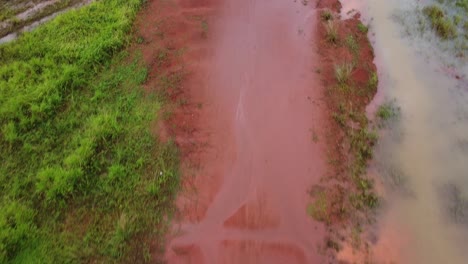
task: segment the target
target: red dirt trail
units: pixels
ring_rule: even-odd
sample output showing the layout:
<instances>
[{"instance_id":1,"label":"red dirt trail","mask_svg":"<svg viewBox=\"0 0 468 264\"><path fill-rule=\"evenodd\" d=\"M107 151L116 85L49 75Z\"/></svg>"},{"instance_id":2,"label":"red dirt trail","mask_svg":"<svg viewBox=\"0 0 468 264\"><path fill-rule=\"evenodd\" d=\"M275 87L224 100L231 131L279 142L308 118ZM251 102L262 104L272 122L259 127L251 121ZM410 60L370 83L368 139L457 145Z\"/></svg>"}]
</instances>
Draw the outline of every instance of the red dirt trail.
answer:
<instances>
[{"instance_id":1,"label":"red dirt trail","mask_svg":"<svg viewBox=\"0 0 468 264\"><path fill-rule=\"evenodd\" d=\"M323 226L313 221L306 211L309 199L308 190L325 172L324 113L323 90L316 73L313 36L316 20L316 12L312 4L293 0L273 0L175 1L169 5L156 0L149 3L146 11L163 13L175 28L165 37L172 49L186 47L186 51L181 58L187 76L182 84L183 98L188 98L189 104L176 111L171 122L176 142L181 147L183 158L183 188L177 200L178 212L166 248L165 259L170 263L322 263L325 257L317 252L317 245L322 242L325 234ZM145 59L155 56L150 47L144 47L143 52ZM155 38L143 25L141 34L147 39ZM192 17L201 17L207 21L206 25L193 22ZM162 68L162 72L172 72L177 66L169 65ZM144 21L149 25L156 21ZM161 72L161 67L154 71Z\"/></svg>"}]
</instances>

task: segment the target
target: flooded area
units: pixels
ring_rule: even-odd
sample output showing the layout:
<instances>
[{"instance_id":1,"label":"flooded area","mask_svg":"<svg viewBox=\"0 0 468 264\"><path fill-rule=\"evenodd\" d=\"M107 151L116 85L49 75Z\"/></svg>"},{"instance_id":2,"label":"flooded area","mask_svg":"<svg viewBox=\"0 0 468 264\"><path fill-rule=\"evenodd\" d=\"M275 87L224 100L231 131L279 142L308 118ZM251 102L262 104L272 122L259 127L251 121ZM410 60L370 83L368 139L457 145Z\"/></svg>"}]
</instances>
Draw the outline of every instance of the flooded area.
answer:
<instances>
[{"instance_id":1,"label":"flooded area","mask_svg":"<svg viewBox=\"0 0 468 264\"><path fill-rule=\"evenodd\" d=\"M421 7L436 2L404 1L350 1L344 6L349 10L355 8L361 11L365 21L370 24L371 37L375 50L380 83L378 95L375 100L374 108L386 101L392 101L400 109L398 118L384 128L376 150L375 161L370 171L378 175L384 186L383 196L385 201L379 215L378 227L379 239L375 247L375 256L379 263L466 263L468 257L468 72L466 50L463 45L464 36L450 41L441 40L428 28L420 29L425 18L421 16ZM466 14L461 11L462 17L467 20Z\"/></svg>"}]
</instances>

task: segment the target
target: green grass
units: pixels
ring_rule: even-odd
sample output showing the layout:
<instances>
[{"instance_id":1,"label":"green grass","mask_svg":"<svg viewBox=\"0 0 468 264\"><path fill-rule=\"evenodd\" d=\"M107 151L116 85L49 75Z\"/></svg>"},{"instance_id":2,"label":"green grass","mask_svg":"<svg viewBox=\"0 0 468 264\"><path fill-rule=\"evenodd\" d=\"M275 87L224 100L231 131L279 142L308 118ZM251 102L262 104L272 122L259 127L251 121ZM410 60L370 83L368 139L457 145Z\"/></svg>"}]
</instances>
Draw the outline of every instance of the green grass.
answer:
<instances>
[{"instance_id":1,"label":"green grass","mask_svg":"<svg viewBox=\"0 0 468 264\"><path fill-rule=\"evenodd\" d=\"M345 42L347 47L348 47L355 57L356 55L357 57L359 50L359 45L357 41L354 37L353 35L348 35L346 38Z\"/></svg>"},{"instance_id":2,"label":"green grass","mask_svg":"<svg viewBox=\"0 0 468 264\"><path fill-rule=\"evenodd\" d=\"M161 103L156 96L143 94L142 84L146 81L147 72L137 56L121 50L129 44L132 23L142 0L103 0L78 10L68 12L30 33L26 33L16 41L0 46L0 156L0 263L78 263L87 262L110 263L141 263L148 259L148 250L151 240L162 235L173 196L178 186L178 151L173 143L160 144L148 130Z\"/></svg>"},{"instance_id":3,"label":"green grass","mask_svg":"<svg viewBox=\"0 0 468 264\"><path fill-rule=\"evenodd\" d=\"M388 121L392 119L394 119L398 117L400 113L400 109L396 106L394 101L388 101L379 106L376 112L376 117L380 119L382 121Z\"/></svg>"},{"instance_id":4,"label":"green grass","mask_svg":"<svg viewBox=\"0 0 468 264\"><path fill-rule=\"evenodd\" d=\"M10 8L7 6L3 7L2 8L0 11L0 22L7 20L13 17L14 15L14 11Z\"/></svg>"},{"instance_id":5,"label":"green grass","mask_svg":"<svg viewBox=\"0 0 468 264\"><path fill-rule=\"evenodd\" d=\"M393 117L394 115L394 113L390 105L386 104L382 104L384 105L379 106L378 111L377 109L376 115L383 120L387 120Z\"/></svg>"},{"instance_id":6,"label":"green grass","mask_svg":"<svg viewBox=\"0 0 468 264\"><path fill-rule=\"evenodd\" d=\"M368 27L361 22L359 22L359 24L357 26L359 31L362 33L366 34L368 31L369 30Z\"/></svg>"},{"instance_id":7,"label":"green grass","mask_svg":"<svg viewBox=\"0 0 468 264\"><path fill-rule=\"evenodd\" d=\"M315 193L310 194L314 197L314 201L308 205L307 209L307 213L313 218L317 221L328 223L329 221L328 207L329 208L327 197L325 191L319 191Z\"/></svg>"},{"instance_id":8,"label":"green grass","mask_svg":"<svg viewBox=\"0 0 468 264\"><path fill-rule=\"evenodd\" d=\"M431 5L423 8L423 12L429 19L433 28L437 35L443 39L454 39L457 35L457 31L456 27L452 21L452 20L448 18L442 8L436 5Z\"/></svg>"}]
</instances>

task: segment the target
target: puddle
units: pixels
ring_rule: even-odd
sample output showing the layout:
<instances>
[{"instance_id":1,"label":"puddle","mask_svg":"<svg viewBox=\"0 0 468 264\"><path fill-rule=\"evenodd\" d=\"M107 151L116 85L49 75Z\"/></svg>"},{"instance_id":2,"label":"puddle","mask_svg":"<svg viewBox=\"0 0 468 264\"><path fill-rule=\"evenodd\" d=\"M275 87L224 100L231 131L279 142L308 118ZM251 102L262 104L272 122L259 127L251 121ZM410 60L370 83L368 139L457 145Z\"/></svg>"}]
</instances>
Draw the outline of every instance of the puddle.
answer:
<instances>
[{"instance_id":1,"label":"puddle","mask_svg":"<svg viewBox=\"0 0 468 264\"><path fill-rule=\"evenodd\" d=\"M371 27L371 37L375 50L380 83L379 92L373 107L386 100L396 99L396 103L401 109L400 118L385 131L376 149L375 166L386 188L384 205L378 226L380 235L374 252L380 263L388 263L393 260L397 263L466 263L468 255L468 154L466 150L468 135L468 70L466 57L460 57L456 46L451 41L441 42L431 30L423 31L417 28L420 20L420 1L372 1L358 0L349 2L345 5L348 10L354 8L359 9Z\"/></svg>"},{"instance_id":2,"label":"puddle","mask_svg":"<svg viewBox=\"0 0 468 264\"><path fill-rule=\"evenodd\" d=\"M317 252L317 245L323 241L324 231L323 226L312 219L306 210L309 199L308 189L325 173L325 162L322 151L325 140L314 143L311 130L316 129L322 139L321 127L324 107L313 102L320 101L322 94L319 81L316 77L311 36L314 29L315 13L312 5L301 1L259 0L224 1L219 15L210 30L213 52L206 64L208 74L205 94L210 98L212 103L204 103L203 111L217 111L207 126L213 128L209 133L213 137L225 136L221 142L209 142L212 147L206 150L216 154L214 159L202 160L202 170L196 179L204 179L202 188L213 184L217 177L221 183L215 195L206 203L207 207L197 219L186 219L180 224L179 235L170 241L166 255L169 263L187 263L183 259L191 259L193 263L322 263L326 257ZM180 208L197 206L197 201L207 196L206 192L199 192L193 201L189 201ZM215 166L220 170L210 178L208 174Z\"/></svg>"}]
</instances>

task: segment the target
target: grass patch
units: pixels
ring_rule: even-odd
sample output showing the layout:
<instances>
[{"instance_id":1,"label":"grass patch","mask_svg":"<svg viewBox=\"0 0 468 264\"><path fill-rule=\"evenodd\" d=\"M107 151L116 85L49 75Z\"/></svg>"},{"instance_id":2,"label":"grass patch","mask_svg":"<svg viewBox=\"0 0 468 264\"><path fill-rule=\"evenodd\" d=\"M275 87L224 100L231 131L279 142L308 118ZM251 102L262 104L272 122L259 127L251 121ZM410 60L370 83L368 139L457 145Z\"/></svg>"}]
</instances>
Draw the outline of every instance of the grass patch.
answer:
<instances>
[{"instance_id":1,"label":"grass patch","mask_svg":"<svg viewBox=\"0 0 468 264\"><path fill-rule=\"evenodd\" d=\"M321 16L320 14L322 20L325 21L333 20L333 15L331 11L327 9L323 11L322 10Z\"/></svg>"},{"instance_id":2,"label":"grass patch","mask_svg":"<svg viewBox=\"0 0 468 264\"><path fill-rule=\"evenodd\" d=\"M313 218L318 221L327 222L329 221L328 206L327 196L325 192L324 191L320 191L311 195L314 197L314 201L308 205L307 209L307 213Z\"/></svg>"},{"instance_id":3,"label":"grass patch","mask_svg":"<svg viewBox=\"0 0 468 264\"><path fill-rule=\"evenodd\" d=\"M348 63L347 62L337 65L335 65L334 69L335 77L339 85L345 85L347 84L352 73L354 69L354 65L352 63Z\"/></svg>"},{"instance_id":4,"label":"grass patch","mask_svg":"<svg viewBox=\"0 0 468 264\"><path fill-rule=\"evenodd\" d=\"M350 51L356 56L358 53L359 49L359 45L354 36L350 35L348 35L345 41L346 44Z\"/></svg>"},{"instance_id":5,"label":"grass patch","mask_svg":"<svg viewBox=\"0 0 468 264\"><path fill-rule=\"evenodd\" d=\"M379 106L376 112L376 116L379 120L384 122L392 120L398 118L400 114L400 109L396 105L395 101L388 101Z\"/></svg>"},{"instance_id":6,"label":"grass patch","mask_svg":"<svg viewBox=\"0 0 468 264\"><path fill-rule=\"evenodd\" d=\"M333 71L324 71L327 75L324 82L327 86L326 101L331 113L331 121L332 133L325 139L329 148L328 155L328 160L331 170L321 179L324 183L313 186L320 192L311 192L312 202L308 207L308 213L316 220L324 222L328 225L344 225L346 230L357 224L372 220L374 210L379 204L379 199L375 192L373 180L366 175L368 163L374 155L373 150L378 138L375 127L368 119L366 115L366 107L375 94L378 83L378 77L373 66L367 58L356 56L360 50L373 52L368 41L362 42L364 46L360 46L355 38L361 38L356 35L347 35L344 44L348 47L339 51L342 58L332 58L335 47L325 46L324 59L334 59L338 62L333 65ZM355 55L352 64L346 61L346 55ZM355 242L361 236L360 232L355 232ZM361 32L367 32L367 28L360 24ZM329 40L326 29L323 33L323 38ZM332 243L328 248L339 248L339 246ZM342 238L332 236L332 241ZM353 76L354 71L359 71L359 75ZM359 243L350 242L355 246ZM344 50L347 54L343 55Z\"/></svg>"},{"instance_id":7,"label":"grass patch","mask_svg":"<svg viewBox=\"0 0 468 264\"><path fill-rule=\"evenodd\" d=\"M370 90L372 91L376 91L378 86L378 77L377 72L373 71L372 71L369 78L367 85Z\"/></svg>"},{"instance_id":8,"label":"grass patch","mask_svg":"<svg viewBox=\"0 0 468 264\"><path fill-rule=\"evenodd\" d=\"M447 17L445 13L439 6L435 5L431 5L423 8L423 12L429 19L432 27L438 36L444 39L452 39L457 36L457 32L456 27L451 20Z\"/></svg>"},{"instance_id":9,"label":"grass patch","mask_svg":"<svg viewBox=\"0 0 468 264\"><path fill-rule=\"evenodd\" d=\"M358 30L362 33L366 34L368 31L369 30L368 27L361 22L359 22L359 24L357 26Z\"/></svg>"},{"instance_id":10,"label":"grass patch","mask_svg":"<svg viewBox=\"0 0 468 264\"><path fill-rule=\"evenodd\" d=\"M103 0L58 16L52 21L8 44L0 45L0 156L0 262L27 263L115 263L141 263L148 259L148 246L151 239L163 234L165 219L178 183L178 151L173 143L162 144L155 140L148 129L161 103L155 96L143 94L141 85L146 81L147 72L137 56L121 51L132 38L128 33L142 0Z\"/></svg>"},{"instance_id":11,"label":"grass patch","mask_svg":"<svg viewBox=\"0 0 468 264\"><path fill-rule=\"evenodd\" d=\"M7 6L3 7L2 8L0 11L0 22L7 20L13 17L14 15L14 11L10 8Z\"/></svg>"},{"instance_id":12,"label":"grass patch","mask_svg":"<svg viewBox=\"0 0 468 264\"><path fill-rule=\"evenodd\" d=\"M336 44L337 43L339 38L338 33L338 28L337 24L333 21L328 21L325 26L326 32L326 40L330 43Z\"/></svg>"}]
</instances>

